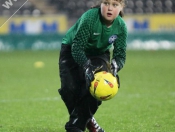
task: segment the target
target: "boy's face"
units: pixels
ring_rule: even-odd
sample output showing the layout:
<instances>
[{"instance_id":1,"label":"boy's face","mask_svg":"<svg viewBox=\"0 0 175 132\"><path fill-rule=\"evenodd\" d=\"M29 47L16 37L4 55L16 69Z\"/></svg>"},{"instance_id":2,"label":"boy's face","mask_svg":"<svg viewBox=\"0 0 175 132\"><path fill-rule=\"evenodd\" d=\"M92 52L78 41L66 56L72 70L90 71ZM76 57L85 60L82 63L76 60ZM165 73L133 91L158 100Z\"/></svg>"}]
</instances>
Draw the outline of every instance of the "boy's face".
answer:
<instances>
[{"instance_id":1,"label":"boy's face","mask_svg":"<svg viewBox=\"0 0 175 132\"><path fill-rule=\"evenodd\" d=\"M120 12L123 8L122 4L118 1L120 0L102 0L101 7L101 13L102 15L105 20L111 22L118 16Z\"/></svg>"}]
</instances>

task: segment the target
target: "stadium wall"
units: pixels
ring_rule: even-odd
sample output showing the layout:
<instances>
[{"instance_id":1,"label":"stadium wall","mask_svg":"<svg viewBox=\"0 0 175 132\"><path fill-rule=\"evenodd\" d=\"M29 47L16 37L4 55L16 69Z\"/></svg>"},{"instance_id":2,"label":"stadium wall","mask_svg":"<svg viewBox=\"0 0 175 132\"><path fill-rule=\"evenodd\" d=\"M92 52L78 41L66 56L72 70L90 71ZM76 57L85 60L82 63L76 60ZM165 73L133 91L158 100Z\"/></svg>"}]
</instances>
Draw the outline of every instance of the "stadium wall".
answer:
<instances>
[{"instance_id":1,"label":"stadium wall","mask_svg":"<svg viewBox=\"0 0 175 132\"><path fill-rule=\"evenodd\" d=\"M10 19L0 27L0 51L7 50L19 50L30 49L35 50L56 49L60 49L61 41L64 35L69 27L68 21L69 21L65 15L59 15L55 16L51 16L31 17L23 17L19 16L17 17L13 17ZM128 35L128 49L139 49L137 50L143 49L147 50L170 49L175 49L175 14L155 14L153 15L141 15L125 16L124 18L128 27L129 34ZM2 24L8 18L0 17L0 23Z\"/></svg>"}]
</instances>

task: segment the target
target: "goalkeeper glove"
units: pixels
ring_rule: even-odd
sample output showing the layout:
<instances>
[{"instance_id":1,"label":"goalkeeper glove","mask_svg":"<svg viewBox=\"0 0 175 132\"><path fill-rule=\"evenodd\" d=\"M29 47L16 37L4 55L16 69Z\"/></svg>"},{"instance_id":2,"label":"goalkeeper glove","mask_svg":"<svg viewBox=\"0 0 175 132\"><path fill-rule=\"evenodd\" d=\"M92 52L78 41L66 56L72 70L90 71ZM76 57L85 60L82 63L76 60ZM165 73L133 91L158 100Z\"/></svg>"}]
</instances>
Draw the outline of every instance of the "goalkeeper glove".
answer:
<instances>
[{"instance_id":1,"label":"goalkeeper glove","mask_svg":"<svg viewBox=\"0 0 175 132\"><path fill-rule=\"evenodd\" d=\"M94 76L95 72L96 72L102 68L102 66L98 67L92 65L90 60L88 60L83 66L84 72L85 74L86 86L88 90L91 85L91 83L94 79Z\"/></svg>"},{"instance_id":2,"label":"goalkeeper glove","mask_svg":"<svg viewBox=\"0 0 175 132\"><path fill-rule=\"evenodd\" d=\"M111 73L112 73L114 77L116 77L118 84L118 88L120 88L120 81L117 69L118 67L117 63L116 63L115 59L112 59L111 64Z\"/></svg>"}]
</instances>

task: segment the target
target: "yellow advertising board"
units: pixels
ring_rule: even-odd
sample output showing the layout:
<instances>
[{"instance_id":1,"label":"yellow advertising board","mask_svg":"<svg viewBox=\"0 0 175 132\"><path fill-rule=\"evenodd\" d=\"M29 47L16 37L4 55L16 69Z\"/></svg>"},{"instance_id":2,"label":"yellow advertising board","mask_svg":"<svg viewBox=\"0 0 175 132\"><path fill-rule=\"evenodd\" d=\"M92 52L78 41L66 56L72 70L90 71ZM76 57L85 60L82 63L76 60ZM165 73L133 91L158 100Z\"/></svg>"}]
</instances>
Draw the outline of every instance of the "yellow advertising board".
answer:
<instances>
[{"instance_id":1,"label":"yellow advertising board","mask_svg":"<svg viewBox=\"0 0 175 132\"><path fill-rule=\"evenodd\" d=\"M33 17L15 16L11 18L5 23L1 25L0 30L0 34L15 33L36 34L47 33L59 33L63 34L67 31L68 27L68 23L67 18L65 15L54 15L56 16L50 15L52 16L47 16ZM0 17L0 23L4 22L6 18L4 17Z\"/></svg>"},{"instance_id":2,"label":"yellow advertising board","mask_svg":"<svg viewBox=\"0 0 175 132\"><path fill-rule=\"evenodd\" d=\"M166 15L156 14L158 15L153 15L155 16L151 17L150 28L152 31L157 31L166 30L171 30L169 31L174 30L175 30L175 14L164 14Z\"/></svg>"},{"instance_id":3,"label":"yellow advertising board","mask_svg":"<svg viewBox=\"0 0 175 132\"><path fill-rule=\"evenodd\" d=\"M127 24L129 31L131 31L144 30L153 32L164 31L175 31L175 14L151 14L147 15L129 15L124 17L125 20Z\"/></svg>"},{"instance_id":4,"label":"yellow advertising board","mask_svg":"<svg viewBox=\"0 0 175 132\"><path fill-rule=\"evenodd\" d=\"M9 33L8 24L7 23L3 23L7 20L9 19L5 17L0 17L0 25L1 23L0 28L0 34L5 34Z\"/></svg>"}]
</instances>

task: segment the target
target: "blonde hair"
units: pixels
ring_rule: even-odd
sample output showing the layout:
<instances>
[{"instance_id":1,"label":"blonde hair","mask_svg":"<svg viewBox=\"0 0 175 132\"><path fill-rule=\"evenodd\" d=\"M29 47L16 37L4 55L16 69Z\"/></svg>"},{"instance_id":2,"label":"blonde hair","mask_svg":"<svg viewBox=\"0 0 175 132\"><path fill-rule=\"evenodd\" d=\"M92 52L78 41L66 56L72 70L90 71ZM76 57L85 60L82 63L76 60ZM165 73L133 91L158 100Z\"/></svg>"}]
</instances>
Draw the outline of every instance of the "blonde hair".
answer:
<instances>
[{"instance_id":1,"label":"blonde hair","mask_svg":"<svg viewBox=\"0 0 175 132\"><path fill-rule=\"evenodd\" d=\"M90 7L93 8L100 8L100 4L105 1L103 0L98 0L95 6ZM125 7L126 3L125 5L126 1L127 0L114 0L117 1L122 4L123 7ZM124 12L122 11L121 10L119 14L122 18L124 16Z\"/></svg>"}]
</instances>

